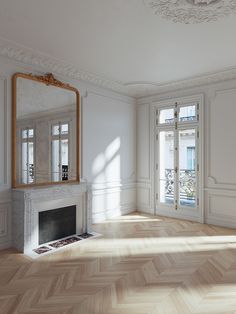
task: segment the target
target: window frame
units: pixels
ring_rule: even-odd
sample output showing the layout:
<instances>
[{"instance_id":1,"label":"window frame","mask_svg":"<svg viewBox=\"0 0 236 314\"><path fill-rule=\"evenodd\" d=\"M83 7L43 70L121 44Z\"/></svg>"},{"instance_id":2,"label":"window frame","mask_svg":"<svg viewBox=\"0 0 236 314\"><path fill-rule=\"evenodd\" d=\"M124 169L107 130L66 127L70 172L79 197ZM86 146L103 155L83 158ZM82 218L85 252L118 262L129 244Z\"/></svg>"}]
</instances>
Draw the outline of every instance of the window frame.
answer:
<instances>
[{"instance_id":1,"label":"window frame","mask_svg":"<svg viewBox=\"0 0 236 314\"><path fill-rule=\"evenodd\" d=\"M36 171L36 158L35 154L36 148L35 133L36 129L35 126L31 125L27 125L29 126L24 126L19 129L20 147L20 163L21 167L19 167L19 174L20 182L23 184L29 184L31 185L35 183ZM29 182L29 174L28 163L29 155L28 157L29 147L29 143L33 143L33 157L34 173L34 177L33 182ZM22 144L25 143L27 144L27 175L27 183L22 183L23 177L23 172L22 161L23 163L22 156ZM23 131L27 131L27 137L25 138L24 139L22 135ZM33 137L29 137L29 130L33 130Z\"/></svg>"},{"instance_id":2,"label":"window frame","mask_svg":"<svg viewBox=\"0 0 236 314\"><path fill-rule=\"evenodd\" d=\"M68 140L68 178L70 177L71 171L71 149L70 136L72 132L71 131L72 125L71 127L72 120L70 119L66 119L64 120L55 120L50 123L50 129L49 127L50 133L50 158L51 156L50 170L51 178L52 182L59 182L53 180L53 170L52 172L53 167L52 162L53 164L52 153L52 144L53 140L58 140L59 142L59 178L62 178L62 170L61 165L62 167L61 156L61 141L64 139ZM61 125L63 125L64 124L68 124L68 133L66 134L62 134L61 131ZM55 135L54 136L52 130L54 126L55 126L59 125L59 133ZM63 182L67 182L70 180L61 180L63 179L59 180Z\"/></svg>"},{"instance_id":3,"label":"window frame","mask_svg":"<svg viewBox=\"0 0 236 314\"><path fill-rule=\"evenodd\" d=\"M203 222L204 220L204 135L204 118L203 114L204 96L203 94L168 99L159 101L152 100L151 109L151 121L153 121L150 125L150 131L153 136L153 144L151 143L152 150L154 155L151 159L153 162L154 175L150 177L154 185L153 192L154 213L158 215L163 215L173 217L193 220ZM179 129L183 129L197 127L198 145L196 154L198 154L198 165L195 166L198 168L198 184L197 188L198 194L198 204L197 208L183 207L178 206L178 210L174 210L174 208L163 203L160 203L158 174L159 170L158 147L159 144L158 139L160 130L164 130L170 127L175 128L176 124L168 125L159 123L159 110L173 108L177 108L195 104L195 102L198 106L196 114L197 119L193 121L177 121L176 116L175 118ZM154 134L152 133L154 127Z\"/></svg>"}]
</instances>

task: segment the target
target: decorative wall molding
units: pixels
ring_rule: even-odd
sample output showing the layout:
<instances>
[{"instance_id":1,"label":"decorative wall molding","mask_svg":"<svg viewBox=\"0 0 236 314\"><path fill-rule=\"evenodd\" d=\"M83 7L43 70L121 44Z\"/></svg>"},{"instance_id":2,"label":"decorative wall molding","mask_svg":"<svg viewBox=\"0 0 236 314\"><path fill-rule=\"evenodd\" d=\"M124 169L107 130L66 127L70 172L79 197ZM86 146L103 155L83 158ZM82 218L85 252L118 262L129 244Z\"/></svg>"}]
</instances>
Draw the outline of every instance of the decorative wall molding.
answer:
<instances>
[{"instance_id":1,"label":"decorative wall molding","mask_svg":"<svg viewBox=\"0 0 236 314\"><path fill-rule=\"evenodd\" d=\"M171 20L176 23L195 24L199 23L215 21L219 19L230 15L236 13L236 4L235 0L144 0L144 2L156 15L160 15L166 19Z\"/></svg>"},{"instance_id":2,"label":"decorative wall molding","mask_svg":"<svg viewBox=\"0 0 236 314\"><path fill-rule=\"evenodd\" d=\"M150 104L148 103L146 104L138 105L137 110L137 123L139 124L139 128L137 128L137 136L139 140L137 144L137 153L140 159L140 153L144 151L145 151L145 158L146 156L148 161L147 168L147 172L145 173L141 173L141 175L138 171L137 177L137 181L140 182L151 182L151 150L150 135L151 115ZM146 133L147 139L146 137L146 142L145 144L144 143L140 144L140 137L144 135ZM141 127L142 123L144 123L145 128ZM148 146L144 148L144 146L146 144Z\"/></svg>"},{"instance_id":3,"label":"decorative wall molding","mask_svg":"<svg viewBox=\"0 0 236 314\"><path fill-rule=\"evenodd\" d=\"M0 208L0 237L2 237L7 236L8 232L8 212L6 208Z\"/></svg>"},{"instance_id":4,"label":"decorative wall molding","mask_svg":"<svg viewBox=\"0 0 236 314\"><path fill-rule=\"evenodd\" d=\"M3 249L7 248L11 246L11 200L7 200L7 198L5 201L3 200L0 201L0 250Z\"/></svg>"},{"instance_id":5,"label":"decorative wall molding","mask_svg":"<svg viewBox=\"0 0 236 314\"><path fill-rule=\"evenodd\" d=\"M223 226L231 228L236 228L236 216L235 207L236 195L236 191L225 190L213 189L206 189L206 205L205 222L216 225ZM222 203L224 205L222 208Z\"/></svg>"},{"instance_id":6,"label":"decorative wall molding","mask_svg":"<svg viewBox=\"0 0 236 314\"><path fill-rule=\"evenodd\" d=\"M136 185L135 180L130 181L126 180L120 180L122 181L114 182L107 182L95 183L89 182L88 184L90 187L91 191L102 191L111 189L123 189L136 188Z\"/></svg>"},{"instance_id":7,"label":"decorative wall molding","mask_svg":"<svg viewBox=\"0 0 236 314\"><path fill-rule=\"evenodd\" d=\"M212 110L215 110L214 105L215 100L216 102L217 96L225 95L236 94L236 88L227 88L225 89L220 89L212 91L211 95L212 96L208 98L208 104L206 108L207 110L207 123L208 127L206 129L206 135L207 143L206 147L207 159L206 165L207 183L208 187L212 188L231 189L236 189L236 181L234 182L224 182L215 175L212 170L212 157L213 159L212 152L212 129L211 131L212 123Z\"/></svg>"},{"instance_id":8,"label":"decorative wall molding","mask_svg":"<svg viewBox=\"0 0 236 314\"><path fill-rule=\"evenodd\" d=\"M151 197L152 199L151 190L151 184L145 184L137 183L137 202L138 210L140 207L144 207L150 209L151 207Z\"/></svg>"},{"instance_id":9,"label":"decorative wall molding","mask_svg":"<svg viewBox=\"0 0 236 314\"><path fill-rule=\"evenodd\" d=\"M92 184L92 183L88 184L89 188L88 193L88 205L92 214L92 219L93 223L98 223L111 218L118 216L127 214L136 211L136 183L134 182L120 181L122 182L112 182Z\"/></svg>"},{"instance_id":10,"label":"decorative wall molding","mask_svg":"<svg viewBox=\"0 0 236 314\"><path fill-rule=\"evenodd\" d=\"M40 67L48 72L53 72L54 74L63 75L77 80L81 80L104 88L127 95L129 95L128 88L121 83L104 77L99 75L82 70L77 68L73 65L65 62L60 61L47 55L22 46L13 42L7 40L3 38L0 38L0 55L14 60L23 63L27 65Z\"/></svg>"},{"instance_id":11,"label":"decorative wall molding","mask_svg":"<svg viewBox=\"0 0 236 314\"><path fill-rule=\"evenodd\" d=\"M155 95L178 90L216 83L229 80L236 79L236 67L227 68L220 71L205 74L198 76L189 77L183 80L173 81L160 84L153 82L131 82L131 83L116 81L103 77L99 75L84 71L77 68L71 64L63 62L44 54L22 46L0 37L0 55L24 64L30 66L34 66L41 69L45 72L51 72L58 75L62 75L70 78L83 81L93 85L113 91L125 95L137 98Z\"/></svg>"}]
</instances>

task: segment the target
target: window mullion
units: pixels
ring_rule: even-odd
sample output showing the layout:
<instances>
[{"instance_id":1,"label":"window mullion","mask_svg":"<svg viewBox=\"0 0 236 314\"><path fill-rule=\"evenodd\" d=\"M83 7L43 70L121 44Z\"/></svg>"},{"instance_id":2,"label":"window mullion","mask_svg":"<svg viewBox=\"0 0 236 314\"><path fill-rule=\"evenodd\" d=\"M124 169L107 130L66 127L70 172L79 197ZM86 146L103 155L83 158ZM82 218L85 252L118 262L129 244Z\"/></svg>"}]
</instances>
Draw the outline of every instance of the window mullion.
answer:
<instances>
[{"instance_id":1,"label":"window mullion","mask_svg":"<svg viewBox=\"0 0 236 314\"><path fill-rule=\"evenodd\" d=\"M178 133L178 119L179 113L178 109L178 105L176 102L175 107L175 117L174 140L175 149L174 158L174 164L175 168L174 175L174 192L175 190L174 197L174 207L176 211L178 208L178 195L179 183L178 185L179 179L179 171L178 167L179 161L179 152Z\"/></svg>"},{"instance_id":2,"label":"window mullion","mask_svg":"<svg viewBox=\"0 0 236 314\"><path fill-rule=\"evenodd\" d=\"M27 128L27 184L29 184L29 128Z\"/></svg>"}]
</instances>

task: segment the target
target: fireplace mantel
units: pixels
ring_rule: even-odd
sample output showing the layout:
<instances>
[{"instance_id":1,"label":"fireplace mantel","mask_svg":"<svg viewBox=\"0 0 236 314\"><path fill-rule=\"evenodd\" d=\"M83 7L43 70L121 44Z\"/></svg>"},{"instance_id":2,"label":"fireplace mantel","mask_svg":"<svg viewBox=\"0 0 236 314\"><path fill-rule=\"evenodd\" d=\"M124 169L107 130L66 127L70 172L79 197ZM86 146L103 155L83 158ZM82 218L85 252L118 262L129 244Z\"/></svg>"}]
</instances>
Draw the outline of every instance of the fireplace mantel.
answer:
<instances>
[{"instance_id":1,"label":"fireplace mantel","mask_svg":"<svg viewBox=\"0 0 236 314\"><path fill-rule=\"evenodd\" d=\"M18 250L27 254L39 245L38 240L38 213L42 211L54 209L62 206L77 205L77 217L76 228L78 233L85 232L91 232L91 214L88 209L87 202L87 183L81 183L79 184L63 184L59 185L29 188L18 188L12 190L13 200L13 244Z\"/></svg>"}]
</instances>

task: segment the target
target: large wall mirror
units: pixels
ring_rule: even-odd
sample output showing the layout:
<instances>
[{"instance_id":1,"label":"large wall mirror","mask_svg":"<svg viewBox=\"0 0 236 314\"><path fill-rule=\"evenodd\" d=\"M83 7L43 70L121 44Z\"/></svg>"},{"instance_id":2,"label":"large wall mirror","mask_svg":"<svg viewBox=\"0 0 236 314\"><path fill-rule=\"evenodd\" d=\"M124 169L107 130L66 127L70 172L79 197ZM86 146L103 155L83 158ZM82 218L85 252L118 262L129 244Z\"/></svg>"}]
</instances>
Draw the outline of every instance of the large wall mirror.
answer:
<instances>
[{"instance_id":1,"label":"large wall mirror","mask_svg":"<svg viewBox=\"0 0 236 314\"><path fill-rule=\"evenodd\" d=\"M79 182L79 93L77 89L69 85L56 80L52 74L47 74L44 76L35 76L30 74L16 73L13 77L13 108L12 112L13 122L13 187L41 185L75 182Z\"/></svg>"}]
</instances>

